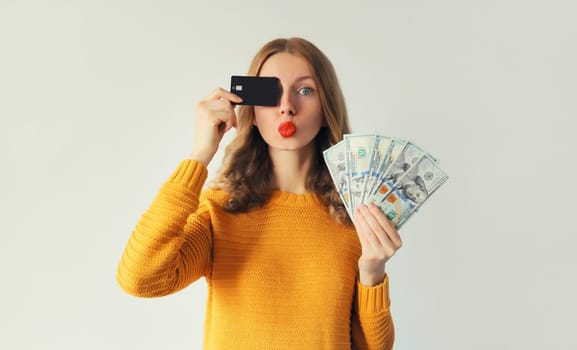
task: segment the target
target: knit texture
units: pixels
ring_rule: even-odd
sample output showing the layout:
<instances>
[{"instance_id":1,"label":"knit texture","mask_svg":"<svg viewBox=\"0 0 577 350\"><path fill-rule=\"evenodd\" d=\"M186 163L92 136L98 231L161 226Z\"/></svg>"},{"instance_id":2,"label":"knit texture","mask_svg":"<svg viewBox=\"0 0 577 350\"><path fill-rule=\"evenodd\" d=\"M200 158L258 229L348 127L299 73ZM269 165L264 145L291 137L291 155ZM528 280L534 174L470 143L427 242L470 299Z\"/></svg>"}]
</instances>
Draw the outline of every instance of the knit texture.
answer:
<instances>
[{"instance_id":1,"label":"knit texture","mask_svg":"<svg viewBox=\"0 0 577 350\"><path fill-rule=\"evenodd\" d=\"M202 189L207 176L206 168L196 161L184 160L163 186L147 211L142 215L127 244L117 272L117 281L126 292L139 297L156 297L176 292L202 277L206 278L209 290L206 311L204 349L232 349L391 349L393 344L394 330L389 308L388 278L380 285L367 288L358 282L357 263L362 249L354 227L337 224L315 194L296 194L274 191L266 205L246 213L235 214L226 212L222 207L227 195L222 190Z\"/></svg>"}]
</instances>

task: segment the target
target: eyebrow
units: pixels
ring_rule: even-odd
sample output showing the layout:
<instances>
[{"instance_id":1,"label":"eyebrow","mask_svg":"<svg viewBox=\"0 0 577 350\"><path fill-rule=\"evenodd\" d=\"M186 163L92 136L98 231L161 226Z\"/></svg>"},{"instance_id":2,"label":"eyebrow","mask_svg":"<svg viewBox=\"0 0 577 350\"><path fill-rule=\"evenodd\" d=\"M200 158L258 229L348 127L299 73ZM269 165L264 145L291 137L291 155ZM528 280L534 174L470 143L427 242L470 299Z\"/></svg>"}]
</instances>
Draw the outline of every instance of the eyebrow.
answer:
<instances>
[{"instance_id":1,"label":"eyebrow","mask_svg":"<svg viewBox=\"0 0 577 350\"><path fill-rule=\"evenodd\" d=\"M309 79L314 81L314 78L312 76L308 75L304 76L302 76L296 79L295 78L295 82L300 82L300 81Z\"/></svg>"}]
</instances>

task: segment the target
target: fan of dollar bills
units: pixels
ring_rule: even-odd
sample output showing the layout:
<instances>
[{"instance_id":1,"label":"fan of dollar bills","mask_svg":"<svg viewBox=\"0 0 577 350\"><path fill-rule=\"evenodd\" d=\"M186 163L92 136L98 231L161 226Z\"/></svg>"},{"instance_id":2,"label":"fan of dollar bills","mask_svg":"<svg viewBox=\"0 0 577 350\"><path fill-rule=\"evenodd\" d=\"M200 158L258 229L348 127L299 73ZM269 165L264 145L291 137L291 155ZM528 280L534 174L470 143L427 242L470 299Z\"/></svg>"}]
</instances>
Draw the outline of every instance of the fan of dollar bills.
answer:
<instances>
[{"instance_id":1,"label":"fan of dollar bills","mask_svg":"<svg viewBox=\"0 0 577 350\"><path fill-rule=\"evenodd\" d=\"M358 205L363 204L373 203L382 209L398 230L448 178L447 174L439 167L437 159L411 142L396 138L377 135L364 135L346 134L342 141L324 151L324 159L327 165L334 183L350 217Z\"/></svg>"}]
</instances>

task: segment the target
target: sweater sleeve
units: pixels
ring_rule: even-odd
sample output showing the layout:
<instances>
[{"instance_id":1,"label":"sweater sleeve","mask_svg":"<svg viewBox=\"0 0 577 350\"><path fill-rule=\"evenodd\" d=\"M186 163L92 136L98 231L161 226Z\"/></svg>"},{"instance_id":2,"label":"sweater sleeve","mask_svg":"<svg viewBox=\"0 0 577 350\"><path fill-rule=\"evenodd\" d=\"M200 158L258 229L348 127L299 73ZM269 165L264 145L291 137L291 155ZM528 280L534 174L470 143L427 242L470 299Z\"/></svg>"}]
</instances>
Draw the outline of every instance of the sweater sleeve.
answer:
<instances>
[{"instance_id":1,"label":"sweater sleeve","mask_svg":"<svg viewBox=\"0 0 577 350\"><path fill-rule=\"evenodd\" d=\"M123 253L117 272L117 281L123 290L130 294L141 297L152 297L166 295L180 290L204 275L210 267L211 238L210 227L210 220L207 215L198 214L200 193L207 177L207 169L201 163L191 160L184 160L164 184L148 209L141 217L131 235Z\"/></svg>"},{"instance_id":2,"label":"sweater sleeve","mask_svg":"<svg viewBox=\"0 0 577 350\"><path fill-rule=\"evenodd\" d=\"M390 311L388 276L386 276L384 281L378 285L370 287L364 286L357 280L357 293L352 316L352 327L351 331L353 350L388 350L393 348L394 340L394 326Z\"/></svg>"}]
</instances>

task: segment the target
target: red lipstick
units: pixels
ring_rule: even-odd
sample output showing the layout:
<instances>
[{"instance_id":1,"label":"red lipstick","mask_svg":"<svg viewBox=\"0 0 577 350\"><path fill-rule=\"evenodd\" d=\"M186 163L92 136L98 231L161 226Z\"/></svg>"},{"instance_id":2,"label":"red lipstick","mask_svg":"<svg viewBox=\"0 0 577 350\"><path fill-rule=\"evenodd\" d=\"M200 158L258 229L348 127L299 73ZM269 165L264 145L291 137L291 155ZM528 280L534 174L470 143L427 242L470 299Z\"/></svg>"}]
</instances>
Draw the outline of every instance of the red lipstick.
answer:
<instances>
[{"instance_id":1,"label":"red lipstick","mask_svg":"<svg viewBox=\"0 0 577 350\"><path fill-rule=\"evenodd\" d=\"M290 137L295 134L296 131L296 127L294 123L290 121L286 121L284 122L283 122L279 125L278 130L279 134L283 137L286 138Z\"/></svg>"}]
</instances>

